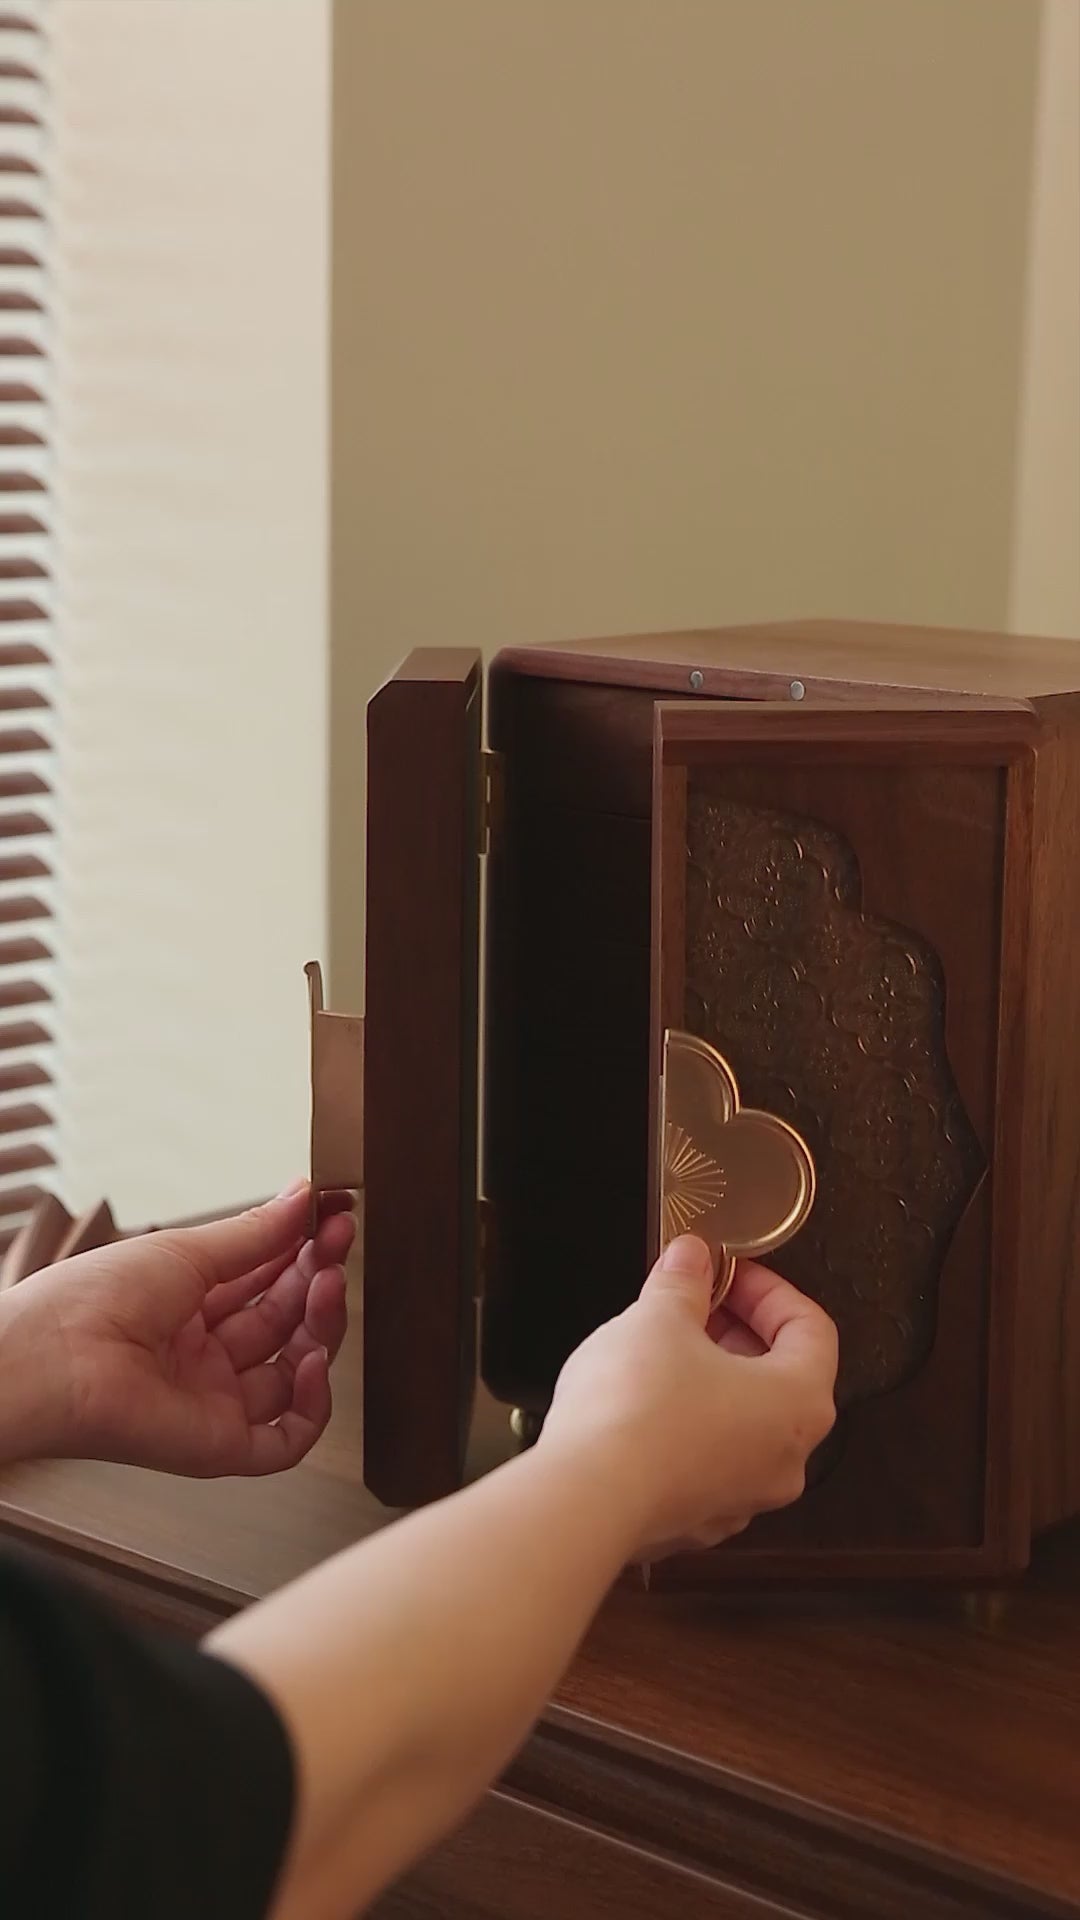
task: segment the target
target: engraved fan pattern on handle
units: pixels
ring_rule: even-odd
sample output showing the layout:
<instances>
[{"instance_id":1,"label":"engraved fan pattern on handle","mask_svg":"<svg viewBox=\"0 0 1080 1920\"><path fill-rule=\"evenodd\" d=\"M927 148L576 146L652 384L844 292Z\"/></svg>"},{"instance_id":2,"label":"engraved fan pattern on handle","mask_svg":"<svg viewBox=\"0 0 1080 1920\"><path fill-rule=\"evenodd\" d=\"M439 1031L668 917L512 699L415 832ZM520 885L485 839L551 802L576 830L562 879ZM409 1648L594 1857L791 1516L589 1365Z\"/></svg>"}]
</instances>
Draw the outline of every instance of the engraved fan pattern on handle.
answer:
<instances>
[{"instance_id":1,"label":"engraved fan pattern on handle","mask_svg":"<svg viewBox=\"0 0 1080 1920\"><path fill-rule=\"evenodd\" d=\"M664 1151L663 1230L665 1243L692 1230L694 1223L709 1212L724 1196L726 1182L722 1168L711 1157L696 1146L689 1133L681 1126L671 1125L666 1128Z\"/></svg>"},{"instance_id":2,"label":"engraved fan pattern on handle","mask_svg":"<svg viewBox=\"0 0 1080 1920\"><path fill-rule=\"evenodd\" d=\"M805 1137L818 1170L819 1192L812 1220L784 1260L786 1277L824 1305L840 1332L839 1405L888 1391L916 1373L934 1344L940 1276L954 1233L985 1172L985 1159L954 1080L945 1042L945 979L939 957L919 935L863 911L861 874L855 852L841 834L813 820L692 788L687 817L686 1021L730 1062L747 1099L789 1119Z\"/></svg>"}]
</instances>

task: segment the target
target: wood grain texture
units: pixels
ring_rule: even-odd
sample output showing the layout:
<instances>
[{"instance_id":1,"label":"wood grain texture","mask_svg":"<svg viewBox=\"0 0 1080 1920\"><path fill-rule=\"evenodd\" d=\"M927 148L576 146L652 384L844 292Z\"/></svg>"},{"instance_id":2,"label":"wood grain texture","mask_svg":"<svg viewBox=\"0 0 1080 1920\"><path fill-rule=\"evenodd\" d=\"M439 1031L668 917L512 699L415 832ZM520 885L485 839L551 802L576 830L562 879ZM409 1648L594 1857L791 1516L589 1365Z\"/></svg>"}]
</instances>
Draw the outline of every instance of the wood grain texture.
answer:
<instances>
[{"instance_id":1,"label":"wood grain texture","mask_svg":"<svg viewBox=\"0 0 1080 1920\"><path fill-rule=\"evenodd\" d=\"M1028 1326L1033 1384L1033 1522L1037 1529L1080 1511L1080 1005L1080 964L1077 957L1080 899L1080 699L1061 699L1039 704L1045 739L1040 750L1033 835L1034 892L1031 937L1027 952L1014 956L1018 990L1027 996L1029 1026L1021 1257L1031 1303Z\"/></svg>"},{"instance_id":2,"label":"wood grain texture","mask_svg":"<svg viewBox=\"0 0 1080 1920\"><path fill-rule=\"evenodd\" d=\"M573 1710L575 1732L603 1722L620 1748L644 1759L640 1741L668 1745L667 1776L734 1790L742 1820L753 1811L767 1828L743 1829L745 1869L776 1891L813 1893L810 1911L831 1917L935 1913L933 1904L888 1902L871 1870L874 1857L890 1859L889 1877L903 1888L901 1861L940 1874L960 1915L1073 1915L1080 1911L1080 1855L1075 1842L1075 1748L1080 1729L1080 1534L1075 1527L1046 1543L1022 1589L983 1610L961 1595L867 1592L851 1598L790 1593L752 1600L615 1596L559 1693L559 1706ZM797 1817L811 1813L815 1840L797 1838ZM651 1834L639 1793L637 1832ZM731 1868L740 1864L717 1833Z\"/></svg>"},{"instance_id":3,"label":"wood grain texture","mask_svg":"<svg viewBox=\"0 0 1080 1920\"><path fill-rule=\"evenodd\" d=\"M417 1504L450 1491L461 1480L474 1364L474 1298L476 1283L476 1129L479 935L478 814L481 726L480 659L475 653L434 650L414 654L371 702L368 714L367 931L364 1085L365 1130L364 1469L367 1486L388 1505Z\"/></svg>"},{"instance_id":4,"label":"wood grain texture","mask_svg":"<svg viewBox=\"0 0 1080 1920\"><path fill-rule=\"evenodd\" d=\"M1005 774L1005 828L1001 903L994 1146L993 1153L989 1319L984 1410L987 1435L985 1499L985 1539L1000 1541L1001 1567L1024 1567L1033 1533L1035 1467L1033 1437L1035 1386L1032 1369L1035 1322L1041 1311L1041 1285L1033 1280L1030 1263L1031 1221L1025 1160L1029 1137L1039 1110L1033 1071L1039 1052L1049 1042L1050 1030L1035 1031L1027 978L1034 920L1034 815L1038 757L1025 754L1013 759Z\"/></svg>"},{"instance_id":5,"label":"wood grain texture","mask_svg":"<svg viewBox=\"0 0 1080 1920\"><path fill-rule=\"evenodd\" d=\"M417 1871L371 1909L377 1920L549 1920L554 1910L561 1920L668 1920L673 1913L680 1920L795 1920L810 1909L781 1907L675 1859L670 1854L617 1837L595 1825L564 1816L505 1793L490 1793L468 1824ZM556 1886L552 1864L559 1862Z\"/></svg>"},{"instance_id":6,"label":"wood grain texture","mask_svg":"<svg viewBox=\"0 0 1080 1920\"><path fill-rule=\"evenodd\" d=\"M534 1734L478 1817L386 1897L384 1917L482 1915L488 1920L556 1914L579 1920L615 1913L726 1912L816 1920L1075 1920L1080 1916L1080 1856L1075 1837L1076 1752L1080 1741L1080 1522L1044 1540L1024 1581L986 1599L935 1589L800 1590L679 1596L627 1586L608 1600ZM300 1468L268 1480L199 1482L85 1462L8 1469L0 1475L0 1534L35 1543L134 1619L190 1638L393 1518L359 1483L359 1254L348 1271L353 1318L334 1372L335 1412L326 1435ZM487 1469L507 1447L505 1413L480 1394L472 1423L470 1473ZM609 1905L609 1878L624 1906Z\"/></svg>"},{"instance_id":7,"label":"wood grain texture","mask_svg":"<svg viewBox=\"0 0 1080 1920\"><path fill-rule=\"evenodd\" d=\"M899 1843L895 1830L862 1819L855 1821L820 1805L810 1805L743 1771L706 1767L689 1755L660 1762L633 1738L599 1738L586 1718L555 1709L511 1770L506 1783L530 1801L564 1806L576 1817L630 1834L641 1848L654 1848L714 1880L734 1897L761 1902L765 1914L813 1916L813 1920L955 1920L1027 1920L1034 1911L1026 1887L1020 1894L1007 1878L964 1867L944 1850Z\"/></svg>"},{"instance_id":8,"label":"wood grain texture","mask_svg":"<svg viewBox=\"0 0 1080 1920\"><path fill-rule=\"evenodd\" d=\"M1080 1525L1047 1539L1021 1586L984 1604L936 1589L679 1597L624 1590L609 1599L534 1734L478 1816L389 1895L379 1913L389 1920L418 1916L590 1920L612 1913L726 1912L720 1895L738 1902L731 1911L832 1920L1070 1920L1080 1915L1080 1855L1075 1842L1075 1759L1080 1733ZM36 1503L36 1541L64 1537L62 1563L137 1619L190 1637L387 1518L356 1483L354 1398L339 1379L339 1410L316 1457L274 1482L194 1483L77 1463L27 1485L25 1469L0 1476L0 1529L25 1539L27 1510ZM608 1905L607 1874L625 1906ZM353 1332L344 1375L358 1359ZM321 1501L321 1522L311 1525L311 1502Z\"/></svg>"},{"instance_id":9,"label":"wood grain texture","mask_svg":"<svg viewBox=\"0 0 1080 1920\"><path fill-rule=\"evenodd\" d=\"M778 1268L834 1314L841 1331L841 1422L820 1472L796 1509L760 1519L739 1542L739 1550L666 1566L658 1577L669 1583L758 1578L857 1577L1000 1573L1024 1563L1029 1545L1028 1371L1023 1359L1018 1245L1023 1096L1024 999L1001 957L1026 947L1034 717L1028 708L890 711L699 705L657 708L661 857L658 875L659 1025L699 1028L702 1014L688 986L686 791L707 807L749 807L751 817L813 822L839 836L855 857L863 911L875 925L918 940L940 963L946 988L944 1039L959 1095L989 1170L960 1220L941 1267L931 1347L887 1392L847 1398L844 1381L865 1372L878 1280L868 1271L865 1297L844 1260L834 1269L827 1249L840 1251L870 1193L852 1184L858 1166L832 1145L843 1111L829 1120L814 1101L787 1114L805 1131L818 1157L821 1192L812 1229L775 1258ZM726 1053L752 1104L774 1105L781 1091L799 1090L803 1049L829 1044L809 1023L815 999L807 984L805 1011L792 974L792 997L769 1013L769 1080L759 1085L741 1048L761 1029L723 1001L720 1033L705 1032ZM747 949L764 982L790 977L768 945ZM871 1061L866 1059L858 1097L873 1098ZM897 1297L887 1318L908 1311Z\"/></svg>"},{"instance_id":10,"label":"wood grain texture","mask_svg":"<svg viewBox=\"0 0 1080 1920\"><path fill-rule=\"evenodd\" d=\"M644 885L650 859L658 862L668 924L677 927L680 824L649 848L655 691L533 677L513 658L500 661L491 674L491 728L507 767L503 842L492 865L489 910L485 1180L499 1219L500 1262L484 1309L483 1372L496 1395L542 1408L566 1353L594 1324L632 1299L656 1237L647 1215L656 1144L650 1133L649 1096L658 1079L658 1026L642 1010L657 997L643 938ZM828 786L862 864L869 908L922 930L965 990L947 996L950 1041L989 1159L1005 1167L1018 1157L1016 1138L995 1139L995 1126L1023 1128L1024 991L1014 962L1025 946L1032 741L1039 723L1025 700L940 697L932 704L898 690L880 702L864 687L862 709L822 700L795 707L697 700L663 708L671 749L701 774L715 752L715 732L730 724L753 752L758 797L785 780L792 805L812 812ZM811 1577L826 1547L834 1577L934 1575L958 1580L1021 1563L1027 1551L1024 1325L1016 1313L1019 1176L987 1185L957 1232L944 1285L939 1349L903 1408L891 1398L860 1410L859 1443L849 1450L849 1504L814 1493L792 1518L760 1525L759 1554L738 1562L738 1578ZM985 1455L989 1260L1001 1266L993 1349L996 1449ZM1018 767L1002 825L997 789L1010 760ZM797 781L790 768L793 737L816 759ZM701 1578L697 1565L666 1570L668 1580ZM867 780L877 764L878 799L867 813ZM984 1543L989 1511L994 1554Z\"/></svg>"},{"instance_id":11,"label":"wood grain texture","mask_svg":"<svg viewBox=\"0 0 1080 1920\"><path fill-rule=\"evenodd\" d=\"M934 696L947 691L973 701L989 696L1027 699L1080 691L1080 641L947 629L934 629L851 621L811 620L680 632L639 634L516 649L499 656L506 665L523 674L675 692L696 690L699 698L788 699L793 680L804 686L806 699L820 696L863 702L868 691L902 690ZM688 686L691 671L703 676L695 690Z\"/></svg>"}]
</instances>

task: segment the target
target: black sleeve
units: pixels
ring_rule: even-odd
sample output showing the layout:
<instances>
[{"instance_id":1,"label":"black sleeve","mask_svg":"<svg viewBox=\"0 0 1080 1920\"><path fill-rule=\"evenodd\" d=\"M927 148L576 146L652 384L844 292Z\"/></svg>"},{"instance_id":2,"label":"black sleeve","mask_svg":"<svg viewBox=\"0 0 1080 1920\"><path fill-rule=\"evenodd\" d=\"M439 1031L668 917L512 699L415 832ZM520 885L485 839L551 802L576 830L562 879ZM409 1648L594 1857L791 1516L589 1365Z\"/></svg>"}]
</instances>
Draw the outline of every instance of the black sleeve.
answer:
<instances>
[{"instance_id":1,"label":"black sleeve","mask_svg":"<svg viewBox=\"0 0 1080 1920\"><path fill-rule=\"evenodd\" d=\"M288 1836L294 1789L292 1757L283 1725L268 1701L246 1677L211 1655L130 1629L77 1590L23 1556L0 1550L0 1914L13 1920L259 1920L268 1910Z\"/></svg>"}]
</instances>

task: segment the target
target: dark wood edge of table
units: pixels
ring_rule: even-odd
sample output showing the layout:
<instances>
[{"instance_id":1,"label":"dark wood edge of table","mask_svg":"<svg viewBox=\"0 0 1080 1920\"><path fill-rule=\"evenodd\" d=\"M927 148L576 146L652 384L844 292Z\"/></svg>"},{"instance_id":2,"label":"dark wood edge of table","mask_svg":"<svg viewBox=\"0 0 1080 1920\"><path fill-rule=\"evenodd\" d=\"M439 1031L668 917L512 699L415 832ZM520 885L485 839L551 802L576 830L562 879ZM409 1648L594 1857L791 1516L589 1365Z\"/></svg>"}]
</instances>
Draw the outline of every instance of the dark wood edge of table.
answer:
<instances>
[{"instance_id":1,"label":"dark wood edge of table","mask_svg":"<svg viewBox=\"0 0 1080 1920\"><path fill-rule=\"evenodd\" d=\"M785 1898L800 1915L808 1896L807 1861L814 1860L814 1897L830 1920L849 1910L836 1902L856 1883L863 1898L885 1901L879 1911L932 1920L1076 1920L1077 1906L990 1872L953 1854L922 1845L894 1829L856 1819L743 1772L737 1772L554 1704L548 1708L527 1746L508 1771L502 1786L523 1799L582 1819L611 1834L774 1899Z\"/></svg>"},{"instance_id":2,"label":"dark wood edge of table","mask_svg":"<svg viewBox=\"0 0 1080 1920\"><path fill-rule=\"evenodd\" d=\"M554 1703L499 1784L499 1794L639 1848L761 1898L785 1901L793 1915L858 1920L863 1912L919 1916L919 1920L1076 1920L1077 1907L1038 1890L988 1873L975 1863L929 1848L890 1828L856 1819L756 1778ZM139 1624L196 1638L249 1603L252 1598L124 1547L0 1503L0 1535L25 1548L47 1549L52 1560ZM813 1904L808 1907L808 1868L812 1862Z\"/></svg>"}]
</instances>

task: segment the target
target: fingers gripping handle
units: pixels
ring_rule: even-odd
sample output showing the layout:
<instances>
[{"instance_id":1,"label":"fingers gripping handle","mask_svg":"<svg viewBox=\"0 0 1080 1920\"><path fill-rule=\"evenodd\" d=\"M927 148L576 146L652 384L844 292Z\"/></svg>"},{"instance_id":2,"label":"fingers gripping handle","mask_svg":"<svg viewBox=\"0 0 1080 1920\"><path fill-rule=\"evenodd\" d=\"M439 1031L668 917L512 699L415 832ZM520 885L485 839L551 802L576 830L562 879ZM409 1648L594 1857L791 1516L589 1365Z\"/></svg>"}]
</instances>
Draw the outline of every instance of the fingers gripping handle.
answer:
<instances>
[{"instance_id":1,"label":"fingers gripping handle","mask_svg":"<svg viewBox=\"0 0 1080 1920\"><path fill-rule=\"evenodd\" d=\"M773 1115L742 1107L734 1072L718 1052L698 1036L672 1031L665 1034L661 1128L660 1213L663 1246L682 1233L693 1233L709 1245L718 1269L713 1305L721 1301L734 1276L736 1256L761 1257L791 1240L806 1221L815 1198L816 1174L807 1143L787 1123Z\"/></svg>"}]
</instances>

